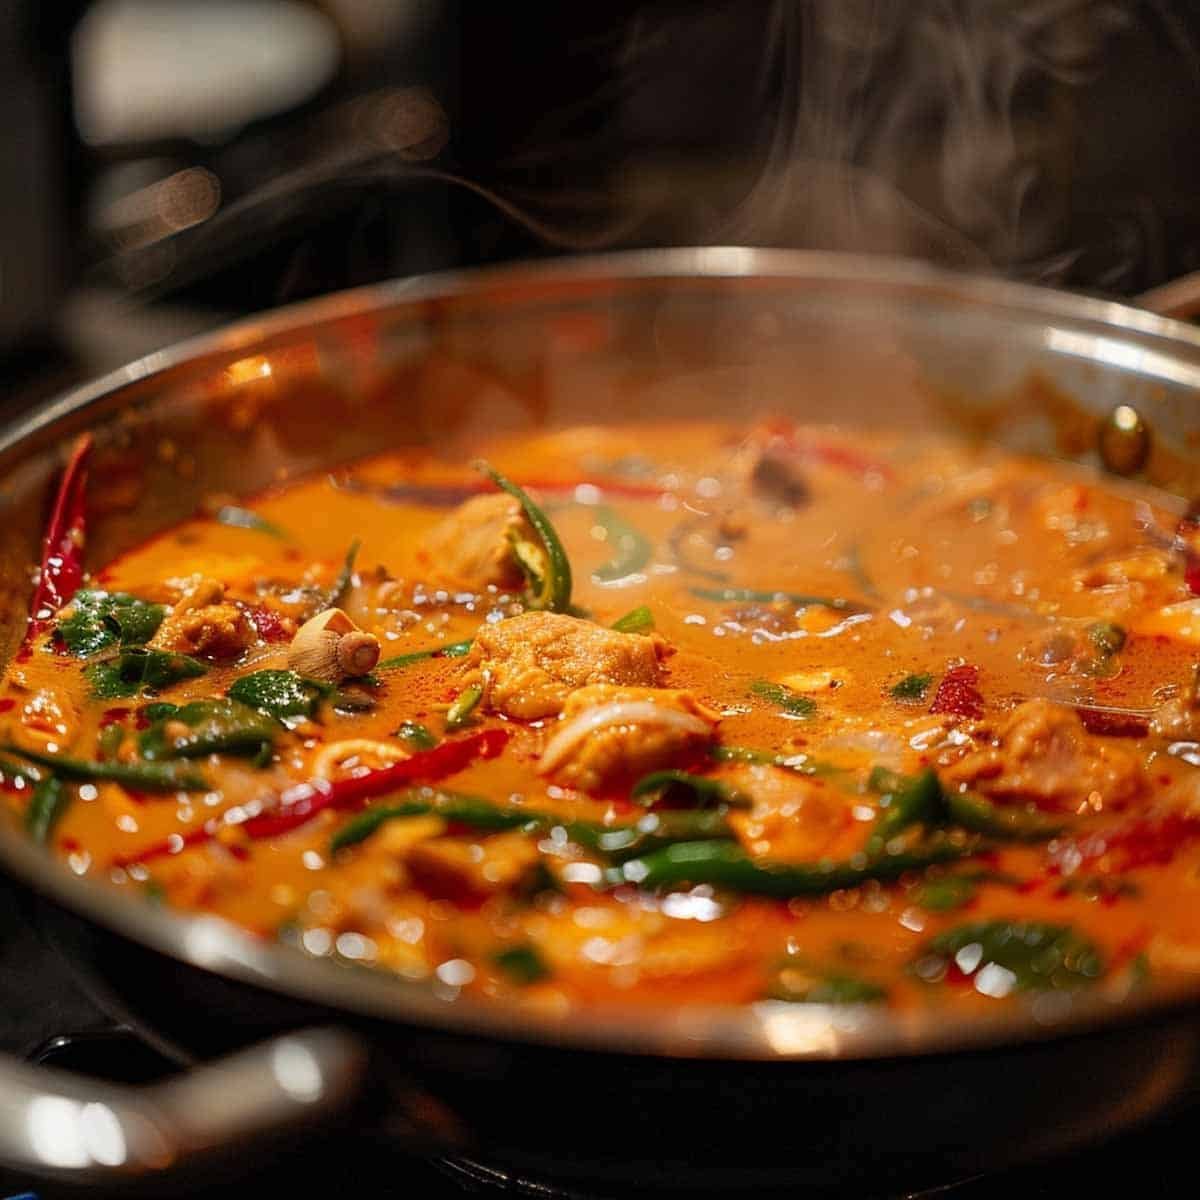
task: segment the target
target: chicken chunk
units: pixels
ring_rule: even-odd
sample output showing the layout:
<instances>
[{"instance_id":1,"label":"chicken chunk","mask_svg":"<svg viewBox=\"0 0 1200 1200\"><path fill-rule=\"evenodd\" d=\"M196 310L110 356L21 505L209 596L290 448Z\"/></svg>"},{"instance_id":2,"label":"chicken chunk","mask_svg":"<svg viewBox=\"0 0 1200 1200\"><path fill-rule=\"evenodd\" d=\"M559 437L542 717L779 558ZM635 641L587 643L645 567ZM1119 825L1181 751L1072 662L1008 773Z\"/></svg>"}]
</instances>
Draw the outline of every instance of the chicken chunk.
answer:
<instances>
[{"instance_id":1,"label":"chicken chunk","mask_svg":"<svg viewBox=\"0 0 1200 1200\"><path fill-rule=\"evenodd\" d=\"M418 842L409 848L405 857L409 871L418 884L434 895L461 899L466 896L483 898L518 887L537 865L539 853L535 842L523 832L508 832L481 838L459 837L438 837Z\"/></svg>"},{"instance_id":2,"label":"chicken chunk","mask_svg":"<svg viewBox=\"0 0 1200 1200\"><path fill-rule=\"evenodd\" d=\"M151 648L170 651L219 662L234 661L257 640L257 633L247 614L238 606L224 601L224 586L217 581L199 576L189 583L149 644Z\"/></svg>"},{"instance_id":3,"label":"chicken chunk","mask_svg":"<svg viewBox=\"0 0 1200 1200\"><path fill-rule=\"evenodd\" d=\"M520 588L525 578L513 552L513 540L538 545L538 537L526 518L519 502L511 496L502 493L475 496L464 503L426 534L420 555L439 577L458 586L479 591L489 586L512 590Z\"/></svg>"},{"instance_id":4,"label":"chicken chunk","mask_svg":"<svg viewBox=\"0 0 1200 1200\"><path fill-rule=\"evenodd\" d=\"M992 746L967 755L943 774L948 785L965 785L986 796L1000 801L1031 802L1050 809L1075 810L1087 805L1119 806L1137 797L1145 788L1145 771L1136 753L1088 733L1073 709L1042 699L1027 701L1014 710Z\"/></svg>"},{"instance_id":5,"label":"chicken chunk","mask_svg":"<svg viewBox=\"0 0 1200 1200\"><path fill-rule=\"evenodd\" d=\"M804 778L771 766L752 765L740 768L721 778L737 792L751 798L752 806L747 810L731 813L729 819L739 840L750 854L780 861L813 861L832 856L837 840L853 827L849 796L816 780Z\"/></svg>"},{"instance_id":6,"label":"chicken chunk","mask_svg":"<svg viewBox=\"0 0 1200 1200\"><path fill-rule=\"evenodd\" d=\"M484 688L484 704L492 710L525 721L558 715L572 692L593 683L655 688L661 681L661 662L672 650L659 635L624 634L575 617L541 612L531 612L486 626L477 633L470 666L480 673Z\"/></svg>"},{"instance_id":7,"label":"chicken chunk","mask_svg":"<svg viewBox=\"0 0 1200 1200\"><path fill-rule=\"evenodd\" d=\"M656 688L630 688L599 684L579 689L570 696L563 709L563 718L545 747L538 770L580 790L592 791L619 778L632 778L672 763L682 753L707 744L720 716L687 691Z\"/></svg>"}]
</instances>

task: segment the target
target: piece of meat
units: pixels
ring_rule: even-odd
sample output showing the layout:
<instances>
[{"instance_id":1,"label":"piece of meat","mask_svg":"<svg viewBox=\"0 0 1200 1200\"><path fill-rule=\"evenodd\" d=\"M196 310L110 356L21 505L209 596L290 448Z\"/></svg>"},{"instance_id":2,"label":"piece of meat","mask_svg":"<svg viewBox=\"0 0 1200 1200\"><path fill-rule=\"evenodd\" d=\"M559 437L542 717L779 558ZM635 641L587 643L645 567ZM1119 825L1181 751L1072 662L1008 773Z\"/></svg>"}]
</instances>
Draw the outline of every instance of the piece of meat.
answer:
<instances>
[{"instance_id":1,"label":"piece of meat","mask_svg":"<svg viewBox=\"0 0 1200 1200\"><path fill-rule=\"evenodd\" d=\"M540 544L538 537L525 516L520 504L514 497L501 493L475 496L463 503L426 534L419 555L436 576L455 585L474 590L482 590L491 585L506 591L519 589L524 581L523 573L513 553L512 542L514 538L536 545Z\"/></svg>"},{"instance_id":2,"label":"piece of meat","mask_svg":"<svg viewBox=\"0 0 1200 1200\"><path fill-rule=\"evenodd\" d=\"M562 722L555 728L538 765L539 771L579 790L592 791L620 779L629 780L672 763L682 754L708 743L720 715L684 690L621 687L600 683L576 690L564 705Z\"/></svg>"},{"instance_id":3,"label":"piece of meat","mask_svg":"<svg viewBox=\"0 0 1200 1200\"><path fill-rule=\"evenodd\" d=\"M944 781L951 786L964 785L985 796L1003 802L1031 802L1042 808L1059 811L1094 807L1119 807L1137 797L1145 788L1145 772L1135 752L1089 734L1072 708L1041 699L1026 701L1014 710L990 747L969 754L942 773Z\"/></svg>"},{"instance_id":4,"label":"piece of meat","mask_svg":"<svg viewBox=\"0 0 1200 1200\"><path fill-rule=\"evenodd\" d=\"M659 635L624 634L578 618L553 613L530 612L483 627L476 636L469 667L481 677L484 688L483 704L489 709L525 721L558 715L571 693L584 686L601 683L652 688L661 682L661 662L672 650Z\"/></svg>"},{"instance_id":5,"label":"piece of meat","mask_svg":"<svg viewBox=\"0 0 1200 1200\"><path fill-rule=\"evenodd\" d=\"M539 852L535 842L524 832L507 832L480 838L464 837L437 837L420 841L408 849L405 859L409 871L416 882L431 895L459 900L466 896L482 899L518 887L539 862Z\"/></svg>"},{"instance_id":6,"label":"piece of meat","mask_svg":"<svg viewBox=\"0 0 1200 1200\"><path fill-rule=\"evenodd\" d=\"M739 840L750 854L776 861L811 862L830 857L838 840L853 824L848 795L810 779L771 766L749 765L722 774L721 779L736 792L751 799L753 805L747 810L731 812L728 819Z\"/></svg>"},{"instance_id":7,"label":"piece of meat","mask_svg":"<svg viewBox=\"0 0 1200 1200\"><path fill-rule=\"evenodd\" d=\"M243 608L224 601L224 586L216 580L198 577L190 582L165 619L149 644L151 648L170 651L219 662L228 662L238 659L257 639L258 633Z\"/></svg>"}]
</instances>

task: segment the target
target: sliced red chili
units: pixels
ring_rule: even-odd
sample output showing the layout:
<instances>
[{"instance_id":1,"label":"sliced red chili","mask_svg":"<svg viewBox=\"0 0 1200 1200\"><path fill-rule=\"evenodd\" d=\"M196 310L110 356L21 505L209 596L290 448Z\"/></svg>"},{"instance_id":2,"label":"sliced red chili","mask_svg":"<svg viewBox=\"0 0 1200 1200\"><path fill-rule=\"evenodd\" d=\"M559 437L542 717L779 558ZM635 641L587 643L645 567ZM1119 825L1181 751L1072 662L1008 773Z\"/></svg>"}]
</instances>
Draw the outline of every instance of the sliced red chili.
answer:
<instances>
[{"instance_id":1,"label":"sliced red chili","mask_svg":"<svg viewBox=\"0 0 1200 1200\"><path fill-rule=\"evenodd\" d=\"M939 684L929 711L935 714L939 713L978 719L983 713L983 698L977 686L979 674L978 668L968 663L947 670Z\"/></svg>"},{"instance_id":2,"label":"sliced red chili","mask_svg":"<svg viewBox=\"0 0 1200 1200\"><path fill-rule=\"evenodd\" d=\"M291 636L283 624L282 615L266 605L244 605L244 611L260 638L267 643L278 643L290 640Z\"/></svg>"},{"instance_id":3,"label":"sliced red chili","mask_svg":"<svg viewBox=\"0 0 1200 1200\"><path fill-rule=\"evenodd\" d=\"M40 571L29 611L35 632L72 598L83 581L83 559L86 524L85 496L88 467L94 443L90 434L83 434L75 443L62 474L44 541Z\"/></svg>"},{"instance_id":4,"label":"sliced red chili","mask_svg":"<svg viewBox=\"0 0 1200 1200\"><path fill-rule=\"evenodd\" d=\"M1101 736L1116 737L1138 737L1147 736L1149 729L1149 723L1147 719L1135 713L1127 713L1115 710L1077 706L1075 710L1088 732Z\"/></svg>"},{"instance_id":5,"label":"sliced red chili","mask_svg":"<svg viewBox=\"0 0 1200 1200\"><path fill-rule=\"evenodd\" d=\"M1051 871L1071 873L1084 864L1104 858L1109 868L1116 872L1124 872L1142 867L1169 864L1182 847L1200 835L1200 818L1183 812L1172 812L1164 814L1137 818L1112 829L1054 843L1050 857Z\"/></svg>"},{"instance_id":6,"label":"sliced red chili","mask_svg":"<svg viewBox=\"0 0 1200 1200\"><path fill-rule=\"evenodd\" d=\"M281 795L278 807L245 822L242 827L251 838L273 837L298 827L326 808L342 809L417 781L431 782L459 772L475 760L497 757L507 742L509 734L503 729L489 729L467 737L447 742L397 763L355 776L334 780L315 779L288 789Z\"/></svg>"}]
</instances>

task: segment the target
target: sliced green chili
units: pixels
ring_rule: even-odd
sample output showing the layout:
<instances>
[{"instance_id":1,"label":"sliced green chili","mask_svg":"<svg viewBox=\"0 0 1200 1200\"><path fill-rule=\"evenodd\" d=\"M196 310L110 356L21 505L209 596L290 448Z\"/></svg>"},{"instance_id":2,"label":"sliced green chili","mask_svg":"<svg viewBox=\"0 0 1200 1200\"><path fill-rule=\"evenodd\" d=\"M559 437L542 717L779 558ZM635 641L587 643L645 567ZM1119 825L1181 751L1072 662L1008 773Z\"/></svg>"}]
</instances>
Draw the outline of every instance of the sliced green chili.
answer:
<instances>
[{"instance_id":1,"label":"sliced green chili","mask_svg":"<svg viewBox=\"0 0 1200 1200\"><path fill-rule=\"evenodd\" d=\"M331 588L324 594L318 611L324 611L330 608L338 606L348 591L353 580L356 559L361 546L361 540L356 538L350 544L344 559L342 567Z\"/></svg>"},{"instance_id":2,"label":"sliced green chili","mask_svg":"<svg viewBox=\"0 0 1200 1200\"><path fill-rule=\"evenodd\" d=\"M1002 807L978 795L947 790L943 794L943 803L947 816L951 822L965 829L1002 840L1024 842L1036 842L1048 840L1059 835L1069 826L1068 822L1023 809Z\"/></svg>"},{"instance_id":3,"label":"sliced green chili","mask_svg":"<svg viewBox=\"0 0 1200 1200\"><path fill-rule=\"evenodd\" d=\"M62 779L81 782L110 781L141 791L208 790L209 785L204 776L188 765L174 762L120 763L100 763L31 751L8 743L0 748L48 768Z\"/></svg>"},{"instance_id":4,"label":"sliced green chili","mask_svg":"<svg viewBox=\"0 0 1200 1200\"><path fill-rule=\"evenodd\" d=\"M539 537L545 558L544 568L528 552L528 543L514 539L513 552L527 577L529 585L528 603L532 609L566 612L571 608L572 576L568 557L554 527L542 509L534 503L525 491L486 462L478 461L473 466L500 488L518 500L530 524Z\"/></svg>"},{"instance_id":5,"label":"sliced green chili","mask_svg":"<svg viewBox=\"0 0 1200 1200\"><path fill-rule=\"evenodd\" d=\"M630 883L648 891L684 885L709 884L743 894L762 895L781 899L824 894L861 886L870 881L893 881L907 873L920 871L936 864L956 861L979 852L979 846L943 841L899 853L857 858L844 862L797 864L764 861L751 858L735 840L707 840L676 843L633 859L605 873L610 886Z\"/></svg>"},{"instance_id":6,"label":"sliced green chili","mask_svg":"<svg viewBox=\"0 0 1200 1200\"><path fill-rule=\"evenodd\" d=\"M611 628L616 631L631 634L649 631L655 629L655 620L652 612L647 605L641 605L631 610L612 624Z\"/></svg>"},{"instance_id":7,"label":"sliced green chili","mask_svg":"<svg viewBox=\"0 0 1200 1200\"><path fill-rule=\"evenodd\" d=\"M25 827L32 838L39 843L46 843L55 825L62 817L70 803L71 794L60 779L53 775L48 775L39 782L33 792L25 817Z\"/></svg>"},{"instance_id":8,"label":"sliced green chili","mask_svg":"<svg viewBox=\"0 0 1200 1200\"><path fill-rule=\"evenodd\" d=\"M393 657L379 662L376 666L376 670L402 669L419 662L435 658L453 658L467 656L474 642L470 639L461 641Z\"/></svg>"},{"instance_id":9,"label":"sliced green chili","mask_svg":"<svg viewBox=\"0 0 1200 1200\"><path fill-rule=\"evenodd\" d=\"M216 699L192 702L182 707L175 713L155 723L139 736L139 752L148 761L200 757L213 753L261 755L265 746L268 751L282 730L278 722L263 712L235 699ZM186 732L168 734L168 725L186 726Z\"/></svg>"},{"instance_id":10,"label":"sliced green chili","mask_svg":"<svg viewBox=\"0 0 1200 1200\"><path fill-rule=\"evenodd\" d=\"M774 705L789 716L806 719L814 715L817 709L815 702L809 697L803 696L782 684L766 680L754 680L749 687L749 693Z\"/></svg>"},{"instance_id":11,"label":"sliced green chili","mask_svg":"<svg viewBox=\"0 0 1200 1200\"><path fill-rule=\"evenodd\" d=\"M483 695L483 689L481 685L473 685L464 689L452 703L446 714L445 723L447 731L461 728L469 722L473 713L480 703Z\"/></svg>"},{"instance_id":12,"label":"sliced green chili","mask_svg":"<svg viewBox=\"0 0 1200 1200\"><path fill-rule=\"evenodd\" d=\"M890 772L883 773L878 768L872 772L871 783L881 791L881 811L867 843L867 853L873 855L883 852L891 840L906 829L918 824L933 825L941 815L942 792L935 772L928 769L913 777L903 777Z\"/></svg>"},{"instance_id":13,"label":"sliced green chili","mask_svg":"<svg viewBox=\"0 0 1200 1200\"><path fill-rule=\"evenodd\" d=\"M424 724L411 721L404 721L396 731L394 736L410 745L417 750L430 750L438 744L438 740Z\"/></svg>"},{"instance_id":14,"label":"sliced green chili","mask_svg":"<svg viewBox=\"0 0 1200 1200\"><path fill-rule=\"evenodd\" d=\"M603 583L611 583L641 572L649 562L653 551L652 543L640 532L612 509L606 506L598 506L592 510L596 523L606 532L608 544L615 550L613 558L596 569L592 575L593 580Z\"/></svg>"}]
</instances>

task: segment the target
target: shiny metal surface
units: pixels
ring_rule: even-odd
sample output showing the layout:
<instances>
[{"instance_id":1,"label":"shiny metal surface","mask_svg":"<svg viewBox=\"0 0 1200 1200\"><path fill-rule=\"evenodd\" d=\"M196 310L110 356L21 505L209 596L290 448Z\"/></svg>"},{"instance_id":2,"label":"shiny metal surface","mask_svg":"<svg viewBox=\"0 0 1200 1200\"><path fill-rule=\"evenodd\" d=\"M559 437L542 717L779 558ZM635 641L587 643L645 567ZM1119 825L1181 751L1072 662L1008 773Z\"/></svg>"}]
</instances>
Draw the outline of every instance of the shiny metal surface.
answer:
<instances>
[{"instance_id":1,"label":"shiny metal surface","mask_svg":"<svg viewBox=\"0 0 1200 1200\"><path fill-rule=\"evenodd\" d=\"M268 1132L272 1134L327 1118L352 1098L366 1061L359 1041L337 1030L315 1030L281 1037L159 1084L141 1087L116 1086L58 1071L6 1062L0 1072L0 1161L13 1168L99 1185L129 1176L174 1169L207 1152L232 1150Z\"/></svg>"},{"instance_id":2,"label":"shiny metal surface","mask_svg":"<svg viewBox=\"0 0 1200 1200\"><path fill-rule=\"evenodd\" d=\"M0 544L4 602L13 616L25 599L39 500L66 437L82 428L97 427L101 441L143 455L171 430L192 455L191 477L168 486L152 464L138 512L96 538L105 554L194 510L201 491L262 486L281 470L306 471L379 446L380 429L459 430L479 419L523 426L699 408L748 410L766 395L775 407L899 421L950 420L942 397L954 396L956 419L980 419L1031 376L1048 380L1099 420L1117 402L1130 402L1152 421L1163 484L1186 486L1193 468L1182 438L1193 426L1200 371L1200 334L1184 325L1118 304L944 272L918 265L824 254L713 248L629 254L386 284L297 306L141 360L24 418L0 436L7 543ZM1069 1031L1136 1021L1152 1011L1200 1001L1200 985L1130 999L1102 992L1010 1007L957 1026L932 1013L861 1012L767 1003L746 1008L553 1016L436 993L431 986L336 967L248 936L223 922L139 905L71 875L12 828L2 827L0 857L7 869L87 919L184 963L350 1013L503 1039L694 1059L866 1060L1050 1038ZM249 423L218 434L199 417L233 410L271 373L284 405L279 426L262 407ZM1036 412L984 429L1014 444L1062 453ZM296 440L293 419L315 396L349 406L309 437ZM479 402L455 407L439 384L451 363L459 391L476 376ZM628 364L648 371L630 400ZM585 337L604 335L603 348L589 351Z\"/></svg>"}]
</instances>

